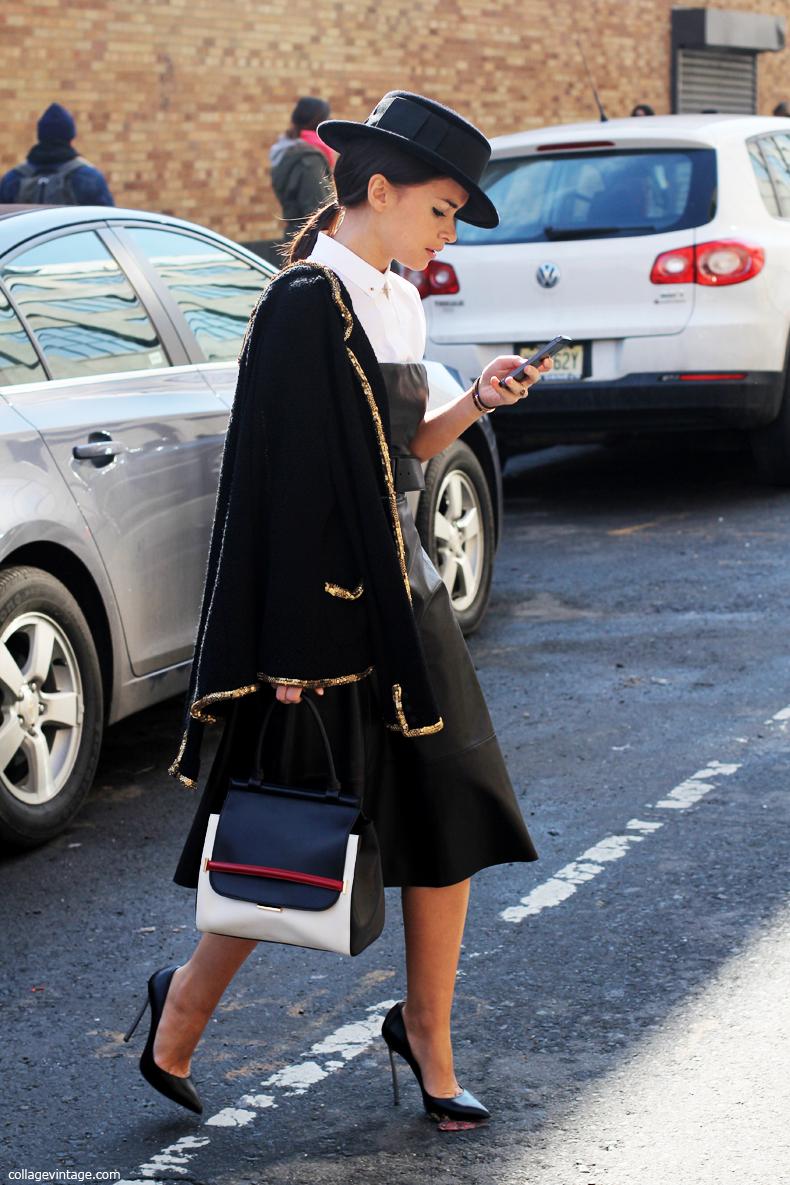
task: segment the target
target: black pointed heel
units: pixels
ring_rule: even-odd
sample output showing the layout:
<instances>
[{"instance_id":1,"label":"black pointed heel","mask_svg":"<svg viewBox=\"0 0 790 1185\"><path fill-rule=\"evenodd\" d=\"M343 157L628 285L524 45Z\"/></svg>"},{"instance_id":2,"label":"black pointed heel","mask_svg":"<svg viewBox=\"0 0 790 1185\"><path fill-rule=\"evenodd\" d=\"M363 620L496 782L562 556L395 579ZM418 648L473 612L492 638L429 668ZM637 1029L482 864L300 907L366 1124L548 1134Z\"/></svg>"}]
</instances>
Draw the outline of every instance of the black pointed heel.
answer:
<instances>
[{"instance_id":1,"label":"black pointed heel","mask_svg":"<svg viewBox=\"0 0 790 1185\"><path fill-rule=\"evenodd\" d=\"M429 1117L440 1123L451 1122L482 1124L490 1118L490 1112L469 1091L463 1090L459 1095L449 1098L437 1098L425 1092L421 1071L411 1049L402 1014L403 1002L399 1002L392 1007L383 1021L381 1032L389 1051L393 1085L394 1105L399 1105L400 1096L395 1058L395 1052L405 1060L413 1072L420 1088L424 1108Z\"/></svg>"},{"instance_id":2,"label":"black pointed heel","mask_svg":"<svg viewBox=\"0 0 790 1185\"><path fill-rule=\"evenodd\" d=\"M203 1106L190 1076L184 1077L174 1075L161 1069L154 1060L153 1049L156 1034L173 974L178 969L177 964L160 969L152 974L147 984L147 995L137 1016L123 1039L128 1043L148 1007L151 1011L151 1021L147 1041L140 1058L139 1067L143 1076L150 1085L166 1097L197 1114L202 1114Z\"/></svg>"}]
</instances>

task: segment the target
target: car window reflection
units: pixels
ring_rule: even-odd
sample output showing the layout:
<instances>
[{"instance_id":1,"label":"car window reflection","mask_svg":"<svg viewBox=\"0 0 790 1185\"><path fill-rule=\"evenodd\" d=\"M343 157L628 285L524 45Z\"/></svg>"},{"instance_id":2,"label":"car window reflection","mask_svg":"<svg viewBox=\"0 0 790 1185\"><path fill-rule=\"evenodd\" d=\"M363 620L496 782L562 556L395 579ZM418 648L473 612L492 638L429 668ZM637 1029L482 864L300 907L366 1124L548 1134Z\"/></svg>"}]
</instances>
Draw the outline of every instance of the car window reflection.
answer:
<instances>
[{"instance_id":1,"label":"car window reflection","mask_svg":"<svg viewBox=\"0 0 790 1185\"><path fill-rule=\"evenodd\" d=\"M147 257L169 289L208 361L234 360L238 357L251 311L269 279L266 273L228 251L195 237L177 232L135 227L127 230L137 246Z\"/></svg>"},{"instance_id":2,"label":"car window reflection","mask_svg":"<svg viewBox=\"0 0 790 1185\"><path fill-rule=\"evenodd\" d=\"M94 232L82 232L51 240L19 255L3 268L3 276L13 297L36 336L54 379L145 369L166 365L167 361L157 334L124 273Z\"/></svg>"},{"instance_id":3,"label":"car window reflection","mask_svg":"<svg viewBox=\"0 0 790 1185\"><path fill-rule=\"evenodd\" d=\"M32 344L22 324L4 296L0 291L0 386L23 383L35 382L46 378L43 369Z\"/></svg>"},{"instance_id":4,"label":"car window reflection","mask_svg":"<svg viewBox=\"0 0 790 1185\"><path fill-rule=\"evenodd\" d=\"M783 135L775 137L767 136L760 139L760 143L767 165L776 196L780 216L784 218L790 217L790 150L788 146L788 137Z\"/></svg>"}]
</instances>

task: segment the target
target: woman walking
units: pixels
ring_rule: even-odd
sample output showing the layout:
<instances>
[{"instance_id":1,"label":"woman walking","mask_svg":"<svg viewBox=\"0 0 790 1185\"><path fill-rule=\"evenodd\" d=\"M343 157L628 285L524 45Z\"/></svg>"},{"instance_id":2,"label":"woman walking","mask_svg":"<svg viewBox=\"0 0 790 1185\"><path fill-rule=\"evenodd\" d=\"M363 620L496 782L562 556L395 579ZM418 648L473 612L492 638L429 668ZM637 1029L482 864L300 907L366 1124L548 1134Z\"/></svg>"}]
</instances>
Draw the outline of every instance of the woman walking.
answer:
<instances>
[{"instance_id":1,"label":"woman walking","mask_svg":"<svg viewBox=\"0 0 790 1185\"><path fill-rule=\"evenodd\" d=\"M289 265L272 281L253 313L240 360L239 380L226 443L189 699L188 728L171 773L195 787L203 725L223 718L224 732L174 877L178 884L195 888L208 815L220 809L230 777L248 775L263 710L276 698L279 729L269 753L284 780L320 774L325 757L297 706L305 695L316 697L345 792L357 793L379 836L385 885L401 887L406 951L407 999L390 1010L381 1031L388 1048L405 1059L418 1079L426 1112L446 1129L483 1123L490 1113L455 1077L449 1023L472 874L487 866L538 858L517 804L486 706L446 589L420 543L405 494L421 484L421 463L443 450L482 415L524 397L540 373L532 367L523 382L501 381L522 359L503 355L487 365L471 390L426 415L425 318L417 289L389 268L393 259L419 271L456 237L455 220L493 228L498 214L478 183L491 153L486 137L451 109L418 95L399 91L386 94L365 123L331 120L319 126L321 138L340 153L335 172L336 197L316 213L290 245ZM152 1023L140 1068L153 1087L196 1112L202 1108L190 1074L191 1056L218 1001L255 942L205 933L184 966L161 968L148 981Z\"/></svg>"}]
</instances>

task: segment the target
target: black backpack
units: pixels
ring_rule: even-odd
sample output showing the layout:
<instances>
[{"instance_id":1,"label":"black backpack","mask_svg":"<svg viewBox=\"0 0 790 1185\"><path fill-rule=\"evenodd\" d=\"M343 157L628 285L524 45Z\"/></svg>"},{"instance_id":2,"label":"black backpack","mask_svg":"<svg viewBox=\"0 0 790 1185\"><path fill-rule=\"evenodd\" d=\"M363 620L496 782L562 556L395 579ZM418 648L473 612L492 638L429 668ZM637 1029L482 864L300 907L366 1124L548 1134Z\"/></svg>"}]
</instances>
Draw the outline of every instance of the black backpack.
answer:
<instances>
[{"instance_id":1,"label":"black backpack","mask_svg":"<svg viewBox=\"0 0 790 1185\"><path fill-rule=\"evenodd\" d=\"M79 156L60 165L53 173L39 173L34 166L28 162L18 167L17 171L23 176L15 201L20 204L81 204L74 194L73 188L69 180L72 173L89 163Z\"/></svg>"}]
</instances>

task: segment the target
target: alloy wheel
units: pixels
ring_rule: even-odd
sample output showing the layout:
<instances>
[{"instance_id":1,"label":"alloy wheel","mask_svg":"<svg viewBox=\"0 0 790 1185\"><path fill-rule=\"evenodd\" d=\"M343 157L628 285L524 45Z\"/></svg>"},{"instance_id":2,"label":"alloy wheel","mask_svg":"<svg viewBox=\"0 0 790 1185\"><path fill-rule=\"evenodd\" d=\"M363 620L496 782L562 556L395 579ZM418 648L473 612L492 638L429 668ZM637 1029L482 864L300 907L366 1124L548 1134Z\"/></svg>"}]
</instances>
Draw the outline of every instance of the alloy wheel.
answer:
<instances>
[{"instance_id":1,"label":"alloy wheel","mask_svg":"<svg viewBox=\"0 0 790 1185\"><path fill-rule=\"evenodd\" d=\"M41 612L28 612L13 619L0 637L0 784L14 797L24 804L38 806L56 797L69 779L78 756L83 726L83 693L78 663L73 649L64 631L52 618Z\"/></svg>"},{"instance_id":2,"label":"alloy wheel","mask_svg":"<svg viewBox=\"0 0 790 1185\"><path fill-rule=\"evenodd\" d=\"M480 503L474 484L461 469L450 469L444 477L438 493L434 528L438 570L449 592L456 612L463 612L473 603L479 589L484 570L484 538Z\"/></svg>"}]
</instances>

